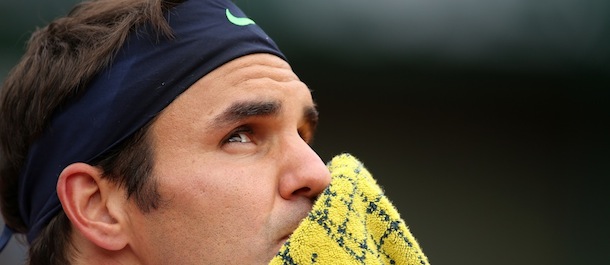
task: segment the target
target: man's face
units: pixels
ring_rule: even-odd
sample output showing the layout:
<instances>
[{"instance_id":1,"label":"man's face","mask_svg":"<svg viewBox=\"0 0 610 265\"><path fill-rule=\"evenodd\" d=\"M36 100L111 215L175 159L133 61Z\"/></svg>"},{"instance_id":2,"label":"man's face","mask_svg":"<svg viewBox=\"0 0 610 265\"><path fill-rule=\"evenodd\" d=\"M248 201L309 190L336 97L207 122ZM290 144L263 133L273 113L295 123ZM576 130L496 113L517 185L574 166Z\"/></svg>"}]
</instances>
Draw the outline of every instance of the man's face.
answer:
<instances>
[{"instance_id":1,"label":"man's face","mask_svg":"<svg viewBox=\"0 0 610 265\"><path fill-rule=\"evenodd\" d=\"M158 185L162 200L160 208L150 213L143 214L133 205L130 214L133 237L137 239L131 246L145 264L267 264L311 208L312 200L330 183L330 175L323 162L308 144L312 137L317 118L310 92L292 71L287 63L273 55L257 54L239 58L224 65L202 78L166 108L152 126L152 134L155 164L153 172Z\"/></svg>"}]
</instances>

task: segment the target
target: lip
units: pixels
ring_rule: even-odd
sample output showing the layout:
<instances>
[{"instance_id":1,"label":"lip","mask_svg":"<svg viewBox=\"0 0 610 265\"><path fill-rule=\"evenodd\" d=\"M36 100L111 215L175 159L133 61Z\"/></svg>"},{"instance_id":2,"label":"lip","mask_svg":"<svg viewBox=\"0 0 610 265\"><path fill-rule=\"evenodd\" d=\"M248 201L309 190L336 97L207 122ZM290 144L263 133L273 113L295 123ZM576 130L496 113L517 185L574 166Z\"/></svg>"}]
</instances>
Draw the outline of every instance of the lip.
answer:
<instances>
[{"instance_id":1,"label":"lip","mask_svg":"<svg viewBox=\"0 0 610 265\"><path fill-rule=\"evenodd\" d=\"M296 225L293 229L291 229L289 230L291 231L284 236L282 237L277 241L281 244L279 245L283 245L290 237L296 229Z\"/></svg>"},{"instance_id":2,"label":"lip","mask_svg":"<svg viewBox=\"0 0 610 265\"><path fill-rule=\"evenodd\" d=\"M288 229L286 231L282 237L278 240L278 245L281 247L291 236L298 227L301 222L299 221Z\"/></svg>"},{"instance_id":3,"label":"lip","mask_svg":"<svg viewBox=\"0 0 610 265\"><path fill-rule=\"evenodd\" d=\"M286 221L287 219L286 226L281 229L279 235L283 235L277 241L280 247L291 237L294 232L308 215L312 208L312 201L307 201L308 204L307 207L303 207L293 210L290 215L287 216Z\"/></svg>"},{"instance_id":4,"label":"lip","mask_svg":"<svg viewBox=\"0 0 610 265\"><path fill-rule=\"evenodd\" d=\"M290 235L287 235L283 237L279 240L280 245L282 245L289 239Z\"/></svg>"},{"instance_id":5,"label":"lip","mask_svg":"<svg viewBox=\"0 0 610 265\"><path fill-rule=\"evenodd\" d=\"M288 234L288 235L281 237L283 238L278 239L277 243L274 248L273 251L274 255L278 254L281 249L286 242L289 238L291 234Z\"/></svg>"}]
</instances>

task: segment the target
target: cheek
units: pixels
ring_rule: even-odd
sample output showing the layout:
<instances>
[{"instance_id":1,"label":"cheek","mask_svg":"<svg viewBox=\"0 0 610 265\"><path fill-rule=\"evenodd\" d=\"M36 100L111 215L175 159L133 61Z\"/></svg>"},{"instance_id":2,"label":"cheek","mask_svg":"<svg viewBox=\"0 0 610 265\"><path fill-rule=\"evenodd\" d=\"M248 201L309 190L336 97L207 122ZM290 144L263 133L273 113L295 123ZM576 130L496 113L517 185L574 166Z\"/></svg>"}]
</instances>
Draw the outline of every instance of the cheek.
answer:
<instances>
[{"instance_id":1,"label":"cheek","mask_svg":"<svg viewBox=\"0 0 610 265\"><path fill-rule=\"evenodd\" d=\"M159 186L163 203L159 209L148 215L146 224L152 237L160 244L154 253L171 253L172 264L177 260L188 259L210 263L221 260L251 260L257 257L266 257L273 235L275 214L274 207L276 192L272 192L274 183L261 176L266 171L234 170L217 168L205 172L193 170L178 170L172 175L159 176ZM170 256L165 256L160 259L169 259Z\"/></svg>"},{"instance_id":2,"label":"cheek","mask_svg":"<svg viewBox=\"0 0 610 265\"><path fill-rule=\"evenodd\" d=\"M259 167L256 169L248 167L225 167L209 165L198 167L202 169L177 172L171 176L159 176L170 181L161 181L161 195L163 199L176 215L196 221L198 225L212 231L219 227L220 231L227 229L234 230L226 226L245 225L251 228L250 232L255 232L263 228L273 209L277 186L272 176L264 176L270 174ZM207 167L210 170L202 170Z\"/></svg>"}]
</instances>

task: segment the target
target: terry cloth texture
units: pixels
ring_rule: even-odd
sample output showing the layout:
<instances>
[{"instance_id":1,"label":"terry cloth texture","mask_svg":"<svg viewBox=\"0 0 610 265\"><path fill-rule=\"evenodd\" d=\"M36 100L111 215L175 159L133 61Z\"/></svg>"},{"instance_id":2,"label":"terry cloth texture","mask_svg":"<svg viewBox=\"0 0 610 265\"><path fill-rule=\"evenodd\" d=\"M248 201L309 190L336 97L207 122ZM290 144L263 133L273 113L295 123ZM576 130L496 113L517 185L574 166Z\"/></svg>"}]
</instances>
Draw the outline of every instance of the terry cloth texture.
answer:
<instances>
[{"instance_id":1,"label":"terry cloth texture","mask_svg":"<svg viewBox=\"0 0 610 265\"><path fill-rule=\"evenodd\" d=\"M334 157L328 165L332 178L331 184L320 196L314 204L312 210L282 247L279 252L270 263L271 265L288 264L364 264L368 265L387 264L429 264L428 260L424 253L395 208L383 192L371 175L356 158L347 153Z\"/></svg>"}]
</instances>

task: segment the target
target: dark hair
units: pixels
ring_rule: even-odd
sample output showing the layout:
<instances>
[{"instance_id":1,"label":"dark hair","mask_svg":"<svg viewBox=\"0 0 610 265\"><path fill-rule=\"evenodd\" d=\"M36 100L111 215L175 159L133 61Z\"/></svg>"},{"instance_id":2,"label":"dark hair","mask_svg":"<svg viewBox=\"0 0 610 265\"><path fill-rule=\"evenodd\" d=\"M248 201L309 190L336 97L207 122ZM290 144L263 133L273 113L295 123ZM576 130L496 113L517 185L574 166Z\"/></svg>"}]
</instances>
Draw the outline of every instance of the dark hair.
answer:
<instances>
[{"instance_id":1,"label":"dark hair","mask_svg":"<svg viewBox=\"0 0 610 265\"><path fill-rule=\"evenodd\" d=\"M44 131L53 113L87 89L88 82L99 72L110 63L130 32L140 25L147 23L153 26L161 36L171 37L171 31L163 15L163 11L183 1L175 0L93 0L78 4L67 16L55 20L45 27L35 31L28 42L26 50L20 61L11 71L4 82L0 92L0 207L6 224L17 233L28 233L28 228L20 216L18 200L18 178L30 145ZM154 180L151 176L153 161L151 143L146 136L150 123L94 163L104 171L104 177L126 189L128 198L132 198L144 213L157 207L159 199ZM76 255L78 251L70 242L71 225L64 212L60 212L30 245L29 264L70 264L71 255Z\"/></svg>"}]
</instances>

